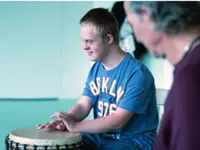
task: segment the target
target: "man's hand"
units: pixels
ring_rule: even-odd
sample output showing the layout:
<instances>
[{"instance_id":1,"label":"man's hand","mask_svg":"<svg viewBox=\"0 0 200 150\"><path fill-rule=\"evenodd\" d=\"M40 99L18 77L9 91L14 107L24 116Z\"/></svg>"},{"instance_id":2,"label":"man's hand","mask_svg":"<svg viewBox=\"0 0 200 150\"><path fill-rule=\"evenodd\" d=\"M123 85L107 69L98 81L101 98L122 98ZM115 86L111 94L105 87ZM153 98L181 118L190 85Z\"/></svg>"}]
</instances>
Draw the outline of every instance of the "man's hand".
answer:
<instances>
[{"instance_id":1,"label":"man's hand","mask_svg":"<svg viewBox=\"0 0 200 150\"><path fill-rule=\"evenodd\" d=\"M46 128L49 129L53 129L62 131L67 130L67 129L63 121L61 120L53 120L55 121L51 121L44 124L41 124L37 125L37 128L38 130Z\"/></svg>"},{"instance_id":2,"label":"man's hand","mask_svg":"<svg viewBox=\"0 0 200 150\"><path fill-rule=\"evenodd\" d=\"M71 132L76 132L75 129L75 127L78 122L74 121L70 116L68 113L58 112L53 113L50 117L53 118L57 117L62 120L65 126L65 128L69 129L67 130Z\"/></svg>"}]
</instances>

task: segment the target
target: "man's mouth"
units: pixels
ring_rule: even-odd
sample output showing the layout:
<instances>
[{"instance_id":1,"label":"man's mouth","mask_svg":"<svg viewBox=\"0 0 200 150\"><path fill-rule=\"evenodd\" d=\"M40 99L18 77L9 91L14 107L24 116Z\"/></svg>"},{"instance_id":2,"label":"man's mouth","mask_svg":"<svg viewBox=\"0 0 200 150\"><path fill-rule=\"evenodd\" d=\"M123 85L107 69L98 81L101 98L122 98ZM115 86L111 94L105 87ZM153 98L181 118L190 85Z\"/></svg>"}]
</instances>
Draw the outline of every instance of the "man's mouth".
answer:
<instances>
[{"instance_id":1,"label":"man's mouth","mask_svg":"<svg viewBox=\"0 0 200 150\"><path fill-rule=\"evenodd\" d=\"M93 53L94 52L88 52L88 54L90 57Z\"/></svg>"}]
</instances>

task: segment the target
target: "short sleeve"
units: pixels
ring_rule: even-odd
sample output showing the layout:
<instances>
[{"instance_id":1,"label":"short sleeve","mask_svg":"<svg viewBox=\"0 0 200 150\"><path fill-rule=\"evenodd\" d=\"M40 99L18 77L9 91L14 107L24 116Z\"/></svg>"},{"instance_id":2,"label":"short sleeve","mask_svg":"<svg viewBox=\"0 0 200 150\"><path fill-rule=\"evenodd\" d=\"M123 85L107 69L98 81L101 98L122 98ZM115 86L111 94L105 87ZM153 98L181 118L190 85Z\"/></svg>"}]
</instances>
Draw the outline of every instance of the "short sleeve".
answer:
<instances>
[{"instance_id":1,"label":"short sleeve","mask_svg":"<svg viewBox=\"0 0 200 150\"><path fill-rule=\"evenodd\" d=\"M153 100L156 101L155 94L155 86L154 79L150 72L148 70L144 70L140 69L134 73L130 78L125 89L124 95L122 97L120 101L119 99L118 106L118 107L122 108L130 112L141 114L145 114L149 102Z\"/></svg>"}]
</instances>

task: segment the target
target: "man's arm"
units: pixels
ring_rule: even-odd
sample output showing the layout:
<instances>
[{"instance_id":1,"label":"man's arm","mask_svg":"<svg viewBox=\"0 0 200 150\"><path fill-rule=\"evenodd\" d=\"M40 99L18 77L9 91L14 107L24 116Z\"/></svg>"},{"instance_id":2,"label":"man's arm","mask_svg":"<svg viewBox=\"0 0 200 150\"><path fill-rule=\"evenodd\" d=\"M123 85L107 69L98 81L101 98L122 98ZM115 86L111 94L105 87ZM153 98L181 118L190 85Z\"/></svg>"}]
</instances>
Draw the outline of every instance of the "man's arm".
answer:
<instances>
[{"instance_id":1,"label":"man's arm","mask_svg":"<svg viewBox=\"0 0 200 150\"><path fill-rule=\"evenodd\" d=\"M83 121L75 124L75 125L72 129L73 132L78 132L95 133L101 133L110 132L108 131L119 129L124 127L129 120L133 115L133 113L132 113L120 108L118 108L114 114L104 117L99 118L94 120Z\"/></svg>"},{"instance_id":2,"label":"man's arm","mask_svg":"<svg viewBox=\"0 0 200 150\"><path fill-rule=\"evenodd\" d=\"M54 117L58 117L63 120L66 126L69 131L74 132L98 133L103 133L118 129L123 128L135 113L141 114L145 114L149 101L153 100L155 99L148 99L149 95L153 92L155 92L154 81L152 77L153 76L146 75L141 71L143 70L138 70L134 75L134 77L130 75L130 79L123 96L118 102L117 106L117 110L109 116L103 117L93 120L78 122L74 121L72 117L65 115L61 113L55 113L51 116ZM152 89L154 91L152 91L148 89Z\"/></svg>"},{"instance_id":3,"label":"man's arm","mask_svg":"<svg viewBox=\"0 0 200 150\"><path fill-rule=\"evenodd\" d=\"M70 112L66 112L62 114L69 115L74 121L79 122L86 118L90 112L92 107L92 103L90 98L86 96L81 96L79 100L69 111ZM55 121L51 121L43 124L39 124L37 125L37 129L49 128L52 129L65 130L67 129L62 120L53 120Z\"/></svg>"},{"instance_id":4,"label":"man's arm","mask_svg":"<svg viewBox=\"0 0 200 150\"><path fill-rule=\"evenodd\" d=\"M90 98L86 96L81 96L79 100L79 101L66 113L70 115L73 120L79 122L85 119L89 114L92 108L92 102Z\"/></svg>"},{"instance_id":5,"label":"man's arm","mask_svg":"<svg viewBox=\"0 0 200 150\"><path fill-rule=\"evenodd\" d=\"M172 137L174 140L176 137L176 141L175 145L177 150L185 149L198 150L200 149L199 138L200 140L200 116L199 118L200 110L200 73L198 68L187 67L187 72L185 71L179 75L177 86L176 91L176 101L174 101L175 108L174 111L174 119L172 123L173 130Z\"/></svg>"},{"instance_id":6,"label":"man's arm","mask_svg":"<svg viewBox=\"0 0 200 150\"><path fill-rule=\"evenodd\" d=\"M127 84L126 88L122 97L118 102L117 106L117 110L113 113L111 115L94 120L81 122L79 123L75 123L74 128L73 126L73 131L77 132L98 133L102 133L107 132L118 129L123 128L134 115L135 114L145 114L150 100L155 100L150 98L149 97L153 91L154 94L155 90L155 87L154 80L152 76L149 72L145 72L144 73L142 69L139 69L138 71L134 73L134 76L130 76L129 82Z\"/></svg>"},{"instance_id":7,"label":"man's arm","mask_svg":"<svg viewBox=\"0 0 200 150\"><path fill-rule=\"evenodd\" d=\"M118 108L115 113L112 114L108 116L99 118L98 119L85 121L80 122L76 122L70 115L58 112L55 113L50 116L53 117L58 117L63 120L65 124L67 129L71 132L77 132L96 133L104 133L113 130L119 129L125 126L126 124L133 115L133 113L132 113L120 108Z\"/></svg>"},{"instance_id":8,"label":"man's arm","mask_svg":"<svg viewBox=\"0 0 200 150\"><path fill-rule=\"evenodd\" d=\"M169 94L165 107L165 111L163 117L162 122L156 142L154 149L157 150L166 150L170 149L179 150L200 150L200 145L199 141L200 137L200 116L199 118L200 110L200 77L199 79L200 73L196 71L191 66L183 69L185 70L175 76L174 82Z\"/></svg>"}]
</instances>

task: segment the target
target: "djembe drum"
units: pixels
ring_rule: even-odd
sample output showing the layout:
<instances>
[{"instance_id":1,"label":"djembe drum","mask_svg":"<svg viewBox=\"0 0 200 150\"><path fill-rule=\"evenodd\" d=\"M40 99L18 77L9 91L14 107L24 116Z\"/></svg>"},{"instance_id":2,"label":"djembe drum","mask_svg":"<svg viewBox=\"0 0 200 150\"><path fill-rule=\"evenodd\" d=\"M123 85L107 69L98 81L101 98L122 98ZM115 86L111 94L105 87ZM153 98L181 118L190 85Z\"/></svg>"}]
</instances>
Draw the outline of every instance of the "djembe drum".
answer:
<instances>
[{"instance_id":1,"label":"djembe drum","mask_svg":"<svg viewBox=\"0 0 200 150\"><path fill-rule=\"evenodd\" d=\"M8 136L6 140L6 144L7 150L81 150L82 144L82 136L78 133L74 133L62 131L52 130L46 129L38 130L35 128L25 128L23 129L17 129L11 132Z\"/></svg>"}]
</instances>

